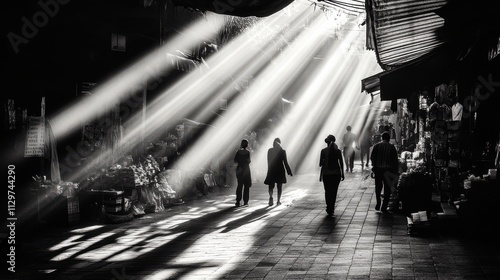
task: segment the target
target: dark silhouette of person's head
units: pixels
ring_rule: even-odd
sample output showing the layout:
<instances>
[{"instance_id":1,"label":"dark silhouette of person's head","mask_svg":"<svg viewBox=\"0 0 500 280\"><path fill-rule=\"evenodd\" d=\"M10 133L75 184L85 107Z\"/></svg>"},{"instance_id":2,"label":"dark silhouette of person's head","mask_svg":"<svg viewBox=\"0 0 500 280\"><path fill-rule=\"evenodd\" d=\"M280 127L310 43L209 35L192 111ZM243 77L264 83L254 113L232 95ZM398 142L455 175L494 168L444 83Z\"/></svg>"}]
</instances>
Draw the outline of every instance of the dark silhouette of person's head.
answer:
<instances>
[{"instance_id":1,"label":"dark silhouette of person's head","mask_svg":"<svg viewBox=\"0 0 500 280\"><path fill-rule=\"evenodd\" d=\"M248 140L244 139L241 141L241 148L247 148L248 146L248 142L249 144Z\"/></svg>"},{"instance_id":2,"label":"dark silhouette of person's head","mask_svg":"<svg viewBox=\"0 0 500 280\"><path fill-rule=\"evenodd\" d=\"M326 139L325 137L325 144L326 142L329 146L332 142L333 144L336 140L336 139L333 135L328 135Z\"/></svg>"},{"instance_id":3,"label":"dark silhouette of person's head","mask_svg":"<svg viewBox=\"0 0 500 280\"><path fill-rule=\"evenodd\" d=\"M347 126L346 129L349 133L350 132L352 128L350 127L352 126Z\"/></svg>"},{"instance_id":4,"label":"dark silhouette of person's head","mask_svg":"<svg viewBox=\"0 0 500 280\"><path fill-rule=\"evenodd\" d=\"M458 100L457 96L450 96L449 100L450 98L450 103L453 105L457 103L458 101Z\"/></svg>"},{"instance_id":5,"label":"dark silhouette of person's head","mask_svg":"<svg viewBox=\"0 0 500 280\"><path fill-rule=\"evenodd\" d=\"M273 141L273 147L279 147L281 146L281 142L280 138L275 138Z\"/></svg>"},{"instance_id":6,"label":"dark silhouette of person's head","mask_svg":"<svg viewBox=\"0 0 500 280\"><path fill-rule=\"evenodd\" d=\"M382 140L387 141L391 140L390 139L390 134L387 132L383 132L381 136L382 136Z\"/></svg>"}]
</instances>

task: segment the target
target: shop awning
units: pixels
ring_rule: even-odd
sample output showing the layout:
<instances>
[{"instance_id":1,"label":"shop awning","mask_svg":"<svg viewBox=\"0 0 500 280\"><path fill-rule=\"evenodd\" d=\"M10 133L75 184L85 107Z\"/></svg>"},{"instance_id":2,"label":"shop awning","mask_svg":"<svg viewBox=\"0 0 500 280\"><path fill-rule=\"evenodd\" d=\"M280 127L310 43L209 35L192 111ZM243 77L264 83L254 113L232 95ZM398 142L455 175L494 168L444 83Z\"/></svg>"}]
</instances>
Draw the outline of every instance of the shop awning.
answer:
<instances>
[{"instance_id":1,"label":"shop awning","mask_svg":"<svg viewBox=\"0 0 500 280\"><path fill-rule=\"evenodd\" d=\"M380 91L380 75L384 73L382 72L380 73L379 73L361 80L361 91L363 92L370 93L374 93L378 91Z\"/></svg>"},{"instance_id":2,"label":"shop awning","mask_svg":"<svg viewBox=\"0 0 500 280\"><path fill-rule=\"evenodd\" d=\"M389 70L433 52L445 45L450 45L454 48L458 60L465 60L470 56L470 60L485 59L491 60L498 55L500 47L500 1L494 0L461 1L457 0L400 0L396 1L382 0L366 0L365 4L366 16L366 49L374 50L380 65L384 70Z\"/></svg>"},{"instance_id":3,"label":"shop awning","mask_svg":"<svg viewBox=\"0 0 500 280\"><path fill-rule=\"evenodd\" d=\"M367 36L366 44L368 49L375 50L378 62L383 70L388 70L425 55L435 50L445 43L445 39L443 35L440 31L444 25L444 19L434 12L448 3L451 0L401 0L397 1L379 0L366 0L365 5L367 16L366 24Z\"/></svg>"},{"instance_id":4,"label":"shop awning","mask_svg":"<svg viewBox=\"0 0 500 280\"><path fill-rule=\"evenodd\" d=\"M455 77L456 71L455 67L456 61L445 48L437 52L420 58L402 65L391 70L385 71L366 78L362 80L362 90L370 93L380 91L380 96L381 100L392 100L402 98L408 98L412 92L426 88L436 86L444 82L448 82Z\"/></svg>"},{"instance_id":5,"label":"shop awning","mask_svg":"<svg viewBox=\"0 0 500 280\"><path fill-rule=\"evenodd\" d=\"M366 0L367 48L375 51L379 65L386 71L362 80L362 89L367 92L380 90L381 100L391 100L408 97L413 91L425 89L456 78L458 69L465 69L478 68L495 59L500 54L500 1L496 0L460 1L446 0L400 0L396 1L382 0Z\"/></svg>"}]
</instances>

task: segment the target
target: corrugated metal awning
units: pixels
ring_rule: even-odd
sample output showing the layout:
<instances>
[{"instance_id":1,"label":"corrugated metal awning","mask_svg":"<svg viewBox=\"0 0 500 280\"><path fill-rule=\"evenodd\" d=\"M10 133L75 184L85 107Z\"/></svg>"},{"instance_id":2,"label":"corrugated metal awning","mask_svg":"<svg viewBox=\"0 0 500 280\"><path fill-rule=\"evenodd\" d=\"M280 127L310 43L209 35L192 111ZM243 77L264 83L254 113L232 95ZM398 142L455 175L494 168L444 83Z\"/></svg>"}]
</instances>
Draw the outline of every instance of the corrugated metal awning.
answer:
<instances>
[{"instance_id":1,"label":"corrugated metal awning","mask_svg":"<svg viewBox=\"0 0 500 280\"><path fill-rule=\"evenodd\" d=\"M451 0L401 0L397 1L383 0L366 0L365 5L367 16L367 48L376 52L378 62L384 70L388 70L425 55L435 50L446 42L440 31L444 25L444 19L434 12L447 4Z\"/></svg>"},{"instance_id":2,"label":"corrugated metal awning","mask_svg":"<svg viewBox=\"0 0 500 280\"><path fill-rule=\"evenodd\" d=\"M390 70L384 71L366 78L362 80L362 91L369 93L380 91L380 97L382 101L393 100L410 96L413 91L420 90L427 87L433 87L450 80L457 74L455 69L456 61L447 48L441 48L437 51L403 64Z\"/></svg>"}]
</instances>

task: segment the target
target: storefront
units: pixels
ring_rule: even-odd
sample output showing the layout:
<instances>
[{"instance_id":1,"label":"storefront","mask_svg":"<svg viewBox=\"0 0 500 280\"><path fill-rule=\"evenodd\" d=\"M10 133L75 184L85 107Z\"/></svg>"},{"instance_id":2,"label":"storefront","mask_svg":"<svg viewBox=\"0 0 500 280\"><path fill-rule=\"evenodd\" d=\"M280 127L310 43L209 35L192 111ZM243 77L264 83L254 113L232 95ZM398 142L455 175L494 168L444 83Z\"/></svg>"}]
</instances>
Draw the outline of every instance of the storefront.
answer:
<instances>
[{"instance_id":1,"label":"storefront","mask_svg":"<svg viewBox=\"0 0 500 280\"><path fill-rule=\"evenodd\" d=\"M490 25L499 19L495 1L486 1L481 5L470 5L466 3L449 3L437 0L413 5L386 5L377 0L367 1L367 48L374 50L380 65L385 71L362 80L362 91L382 100L392 101L392 108L397 117L395 124L396 140L401 162L400 175L396 195L396 207L402 209L410 221L418 217L419 210L443 212L450 207L466 221L471 222L479 216L491 218L490 224L499 221L498 215L494 215L495 210L491 206L498 195L496 186L500 185L496 176L499 166L497 161L500 137L500 115L497 108L500 103L498 95L500 77L498 52L500 44L500 31ZM433 209L431 201L439 201L445 210ZM473 23L460 20L465 14L475 19ZM419 21L411 15L419 13Z\"/></svg>"}]
</instances>

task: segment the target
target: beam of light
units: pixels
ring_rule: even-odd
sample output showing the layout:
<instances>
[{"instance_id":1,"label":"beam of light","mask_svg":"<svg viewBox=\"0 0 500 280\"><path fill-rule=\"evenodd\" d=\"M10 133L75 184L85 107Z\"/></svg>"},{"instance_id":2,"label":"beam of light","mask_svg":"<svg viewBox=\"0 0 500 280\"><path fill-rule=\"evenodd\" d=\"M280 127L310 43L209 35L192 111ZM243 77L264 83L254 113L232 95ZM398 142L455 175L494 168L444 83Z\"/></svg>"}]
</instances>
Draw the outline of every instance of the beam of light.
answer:
<instances>
[{"instance_id":1,"label":"beam of light","mask_svg":"<svg viewBox=\"0 0 500 280\"><path fill-rule=\"evenodd\" d=\"M357 35L354 31L350 31L342 42L335 42L326 55L326 60L314 68L313 72L303 73L308 77L305 84L300 88L296 89L300 94L298 99L286 117L287 120L277 127L265 141L267 143L271 143L272 139L279 136L288 151L289 161L299 164L298 161L293 158L302 158L301 154L305 154L304 147L307 149L317 136L318 132L317 126L322 126L325 122L325 116L331 113L331 107L339 96L338 88L349 74L347 69L352 67L352 59L346 59L346 54L338 47L342 44L347 44L353 41ZM258 166L266 166L266 150L261 150L256 157Z\"/></svg>"},{"instance_id":2,"label":"beam of light","mask_svg":"<svg viewBox=\"0 0 500 280\"><path fill-rule=\"evenodd\" d=\"M74 240L76 240L83 237L85 235L73 235L75 236L71 236L65 240L55 245L48 249L50 251L54 251L59 250L67 246L72 245L78 243Z\"/></svg>"},{"instance_id":3,"label":"beam of light","mask_svg":"<svg viewBox=\"0 0 500 280\"><path fill-rule=\"evenodd\" d=\"M368 97L359 92L359 83L350 82L344 89L341 96L342 96L337 105L333 108L332 113L327 120L327 122L333 124L321 132L325 136L329 133L336 135L337 140L337 144L341 144L342 135L346 132L345 127L350 124L354 132L360 131L360 128L366 120L366 115L369 111L352 110L363 104L369 103ZM360 77L364 77L369 64L371 63L375 63L368 54L361 57L360 61L357 65L356 69L352 72L352 77L357 81L361 81Z\"/></svg>"},{"instance_id":4,"label":"beam of light","mask_svg":"<svg viewBox=\"0 0 500 280\"><path fill-rule=\"evenodd\" d=\"M296 169L302 165L317 168L318 162L309 160L313 154L315 158L324 144L323 140L326 135L336 133L335 124L341 124L346 116L351 115L353 104L357 104L364 96L354 89L359 82L359 74L352 72L356 69L363 69L367 65L357 63L358 57L344 53L336 43L326 56L328 59L320 66L316 67L316 71L311 73L307 83L303 89L298 90L301 94L289 113L286 121L281 124L266 141L271 143L273 137L280 137L285 143L286 148L289 152L289 161L296 163ZM349 45L351 41L356 40L359 33L351 31L342 42L343 45ZM265 150L258 153L258 166L265 166ZM331 115L335 118L327 119Z\"/></svg>"},{"instance_id":5,"label":"beam of light","mask_svg":"<svg viewBox=\"0 0 500 280\"><path fill-rule=\"evenodd\" d=\"M163 132L177 121L180 116L189 115L201 105L206 104L217 94L225 94L229 89L222 89L218 81L222 81L235 72L239 76L258 70L266 66L271 58L262 56L260 51L251 47L252 41L243 34L209 58L207 62L210 67L209 71L199 72L193 72L184 77L168 89L149 106L147 119L143 121L140 115L133 116L130 121L124 125L127 132L119 144L117 150L124 154L128 153L137 147L144 137L151 138L153 134ZM308 6L306 10L294 16L277 16L272 19L270 24L280 26L294 26L302 24L307 17L312 13L312 8ZM108 149L87 165L93 167L97 166L107 158L111 157L115 151ZM83 168L80 172L75 172L70 176L70 180L74 180L89 172ZM263 46L271 44L272 38L267 42L263 42ZM254 29L253 34L259 34ZM256 25L255 29L260 28Z\"/></svg>"},{"instance_id":6,"label":"beam of light","mask_svg":"<svg viewBox=\"0 0 500 280\"><path fill-rule=\"evenodd\" d=\"M205 105L210 102L217 102L220 100L213 95L221 96L226 95L228 91L232 89L231 84L225 87L221 85L221 82L226 80L230 76L243 76L254 73L272 58L263 56L259 50L251 46L253 38L247 38L244 34L231 42L220 51L208 59L207 64L212 65L207 72L196 72L184 78L166 91L159 98L155 99L152 105L148 107L148 118L144 124L147 128L146 133L154 132L158 129L167 127L171 125L168 120L177 120L176 116L183 115L188 115L192 113L196 110L198 105ZM295 25L302 24L309 12L305 12L291 17L279 16L273 17L269 25L285 26L290 24ZM141 132L141 128L134 122L141 120L137 117L133 117L131 124L135 129L131 130L127 139L121 142L128 143ZM246 33L256 33L254 30L260 28L256 26ZM204 106L206 110L214 107ZM263 44L268 45L272 42L268 41ZM201 114L206 117L206 112Z\"/></svg>"},{"instance_id":7,"label":"beam of light","mask_svg":"<svg viewBox=\"0 0 500 280\"><path fill-rule=\"evenodd\" d=\"M148 234L147 238L142 238L141 242L145 241L145 244L140 246L134 246L137 248L133 250L129 248L133 245L129 243L131 239L127 239L127 243L123 243L128 246L127 250L122 250L120 253L115 250L115 255L110 256L104 260L111 262L118 262L128 260L133 260L149 252L174 240L186 232L178 232L170 234L152 237L153 234ZM139 243L134 241L134 245ZM105 251L104 248L101 249Z\"/></svg>"},{"instance_id":8,"label":"beam of light","mask_svg":"<svg viewBox=\"0 0 500 280\"><path fill-rule=\"evenodd\" d=\"M110 79L110 80L97 87L92 95L88 96L83 100L71 106L69 106L52 118L53 129L55 137L59 138L64 136L81 127L81 125L94 119L120 102L125 100L133 94L143 89L148 80L155 78L158 74L163 72L172 67L166 60L167 52L173 52L179 49L190 49L200 43L200 37L209 34L216 34L216 31L220 29L222 22L217 26L207 24L205 20L201 18L186 28L186 32L196 34L201 34L201 36L187 36L179 34L171 40L159 48Z\"/></svg>"},{"instance_id":9,"label":"beam of light","mask_svg":"<svg viewBox=\"0 0 500 280\"><path fill-rule=\"evenodd\" d=\"M72 248L53 257L50 261L63 261L71 258L79 254L81 250L85 250L93 245L98 242L114 235L116 233L110 232L106 232L101 234L90 239L86 240L82 242L78 245L73 247Z\"/></svg>"},{"instance_id":10,"label":"beam of light","mask_svg":"<svg viewBox=\"0 0 500 280\"><path fill-rule=\"evenodd\" d=\"M69 232L74 233L87 233L98 229L104 227L104 225L93 225L95 226L90 226L82 228L75 229Z\"/></svg>"},{"instance_id":11,"label":"beam of light","mask_svg":"<svg viewBox=\"0 0 500 280\"><path fill-rule=\"evenodd\" d=\"M345 128L348 123L354 126L358 125L352 123L356 118L359 122L364 120L364 116L352 110L356 107L366 101L366 97L361 94L358 89L360 77L363 77L363 73L366 66L364 61L367 57L363 57L360 62L350 61L353 63L349 68L349 74L343 87L338 90L338 98L333 106L330 107L330 111L325 117L323 123L318 131L316 135L318 140L313 142L311 146L311 152L305 153L302 163L304 170L313 166L319 171L319 152L325 145L323 139L329 134L333 134L337 139L336 143L342 150L342 136L345 132Z\"/></svg>"},{"instance_id":12,"label":"beam of light","mask_svg":"<svg viewBox=\"0 0 500 280\"><path fill-rule=\"evenodd\" d=\"M194 144L180 160L178 166L181 170L201 168L208 165L212 159L220 159L229 153L233 153L235 149L229 148L239 143L246 129L255 127L262 118L274 105L274 101L282 96L284 92L297 76L301 74L307 63L323 44L325 39L321 26L325 20L323 17L317 17L312 21L310 29L300 34L288 48L277 56L274 65L270 65L257 75L256 80L262 80L262 83L253 83L246 92L231 105L225 114L226 118L217 120L214 124L216 128L208 131L200 138Z\"/></svg>"}]
</instances>

